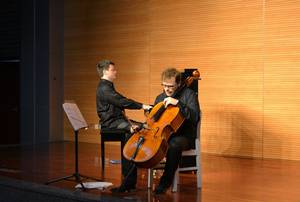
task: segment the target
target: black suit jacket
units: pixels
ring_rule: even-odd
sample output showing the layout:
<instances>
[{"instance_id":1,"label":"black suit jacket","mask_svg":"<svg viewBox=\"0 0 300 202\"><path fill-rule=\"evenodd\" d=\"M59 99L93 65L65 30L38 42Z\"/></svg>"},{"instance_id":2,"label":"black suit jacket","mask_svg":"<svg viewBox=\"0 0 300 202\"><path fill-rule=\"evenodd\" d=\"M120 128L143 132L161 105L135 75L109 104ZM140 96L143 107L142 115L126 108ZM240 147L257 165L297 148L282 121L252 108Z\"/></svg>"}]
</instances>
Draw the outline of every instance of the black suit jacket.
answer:
<instances>
[{"instance_id":1,"label":"black suit jacket","mask_svg":"<svg viewBox=\"0 0 300 202\"><path fill-rule=\"evenodd\" d=\"M177 132L177 133L172 135L183 135L187 137L191 140L195 140L197 133L197 125L200 119L201 113L197 94L192 90L188 88L184 88L178 95L173 98L175 98L179 100L178 105L179 108L181 113L184 117L185 118L184 122ZM164 100L167 96L164 92L162 93L156 97L155 104Z\"/></svg>"},{"instance_id":2,"label":"black suit jacket","mask_svg":"<svg viewBox=\"0 0 300 202\"><path fill-rule=\"evenodd\" d=\"M116 91L112 82L109 81L104 79L101 79L99 83L97 88L96 97L97 113L100 119L100 123L101 127L106 128L110 128L111 123L115 122L117 120L121 119L126 120L126 118L123 113L124 109L140 109L142 108L142 104L133 100L127 98Z\"/></svg>"}]
</instances>

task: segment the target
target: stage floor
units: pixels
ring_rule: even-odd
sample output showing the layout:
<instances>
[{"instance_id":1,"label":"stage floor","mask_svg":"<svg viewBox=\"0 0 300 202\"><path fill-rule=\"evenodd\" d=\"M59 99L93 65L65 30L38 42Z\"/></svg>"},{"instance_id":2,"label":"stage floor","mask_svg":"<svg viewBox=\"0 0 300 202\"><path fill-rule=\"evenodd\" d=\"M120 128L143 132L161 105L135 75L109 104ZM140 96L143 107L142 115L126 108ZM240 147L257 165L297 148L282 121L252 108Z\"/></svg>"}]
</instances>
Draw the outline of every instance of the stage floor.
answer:
<instances>
[{"instance_id":1,"label":"stage floor","mask_svg":"<svg viewBox=\"0 0 300 202\"><path fill-rule=\"evenodd\" d=\"M138 186L135 192L117 195L117 197L124 199L132 199L136 201L191 201L214 202L218 201L231 202L268 202L272 201L281 202L300 202L300 194L299 190L300 184L300 161L274 160L267 160L225 157L202 153L202 189L198 190L196 186L196 176L192 173L180 173L180 183L177 193L173 193L169 190L165 195L155 196L152 191L147 189L147 169L138 169ZM69 175L74 173L75 166L74 155L74 142L57 142L59 143L43 144L34 147L30 146L22 147L0 147L0 176L4 176L16 179L43 184L52 179ZM79 173L85 175L100 179L107 182L111 182L116 186L120 184L121 180L121 168L120 164L112 164L109 160L120 160L120 146L113 144L106 146L106 163L104 172L101 171L100 144L79 143ZM47 185L72 191L79 192L75 188L76 183L69 181L61 181ZM94 195L110 196L112 195L108 189L103 191L92 189L84 192ZM159 176L162 173L157 173L157 178L154 179L154 184L158 184Z\"/></svg>"}]
</instances>

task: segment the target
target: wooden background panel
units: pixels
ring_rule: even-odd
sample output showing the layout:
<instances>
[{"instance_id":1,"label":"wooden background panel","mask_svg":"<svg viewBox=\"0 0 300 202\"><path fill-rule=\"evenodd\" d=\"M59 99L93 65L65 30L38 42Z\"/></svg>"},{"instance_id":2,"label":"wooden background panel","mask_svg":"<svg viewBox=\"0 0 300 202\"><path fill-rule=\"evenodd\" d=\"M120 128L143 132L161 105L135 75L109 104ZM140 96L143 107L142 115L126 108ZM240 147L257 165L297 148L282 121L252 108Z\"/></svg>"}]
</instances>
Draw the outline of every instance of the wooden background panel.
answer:
<instances>
[{"instance_id":1,"label":"wooden background panel","mask_svg":"<svg viewBox=\"0 0 300 202\"><path fill-rule=\"evenodd\" d=\"M96 70L96 65L99 60L106 59L110 59L116 63L118 74L115 86L118 91L128 97L147 104L149 101L148 91L149 87L149 81L147 75L149 75L148 38L148 19L146 5L144 1L108 1L94 1L66 1L65 10L65 99L70 100L75 100L79 106L88 123L98 123L98 117L96 113L95 93L99 79ZM86 136L80 136L80 141L93 142L99 142L99 131L95 130L88 130ZM74 138L67 133L64 138L69 140ZM142 117L142 112L139 111L134 118ZM64 125L69 125L66 121Z\"/></svg>"},{"instance_id":2,"label":"wooden background panel","mask_svg":"<svg viewBox=\"0 0 300 202\"><path fill-rule=\"evenodd\" d=\"M76 102L84 117L89 124L99 122L95 118L96 109L95 96L96 89L98 78L96 71L96 63L94 57L77 55L78 54L66 54L65 50L65 66L64 77L65 81L64 90L64 94L65 100L72 100ZM74 139L70 124L68 122L65 118L65 126L68 130L65 129L65 140L72 140ZM87 137L95 138L91 136L87 136Z\"/></svg>"},{"instance_id":3,"label":"wooden background panel","mask_svg":"<svg viewBox=\"0 0 300 202\"><path fill-rule=\"evenodd\" d=\"M118 77L115 83L116 89L128 97L147 103L152 103L157 95L162 91L160 77L161 72L164 68L173 66L181 70L188 67L198 67L203 80L199 82L199 99L203 113L201 145L204 152L235 156L299 159L299 123L297 116L299 109L298 82L299 52L299 2L254 0L248 2L235 0L200 1L196 0L180 1L160 1L124 0L94 1L65 0L65 86L65 99L75 99L89 123L98 123L95 106L95 93L98 81L95 65L100 59L107 58L114 61L118 70ZM84 131L88 135L80 137L80 141L98 142L98 130ZM130 118L144 120L143 111L127 111ZM65 134L65 139L73 139L73 137ZM67 131L68 123L64 123Z\"/></svg>"},{"instance_id":4,"label":"wooden background panel","mask_svg":"<svg viewBox=\"0 0 300 202\"><path fill-rule=\"evenodd\" d=\"M212 2L196 1L171 1L152 1L150 7L150 24L151 34L150 38L151 54L151 79L151 96L152 100L161 91L159 74L165 66L174 66L180 69L187 67L199 67L203 79L199 84L200 101L203 113L202 138L202 145L203 151L228 155L253 156L262 157L262 78L262 60L261 56L263 40L262 31L262 8L259 1L248 2L234 1L216 1Z\"/></svg>"},{"instance_id":5,"label":"wooden background panel","mask_svg":"<svg viewBox=\"0 0 300 202\"><path fill-rule=\"evenodd\" d=\"M270 158L293 159L300 160L300 138L299 134L300 128L299 112L300 108L300 96L298 92L300 87L299 75L300 71L299 67L300 65L300 1L280 1L266 1L265 24L265 63L264 86L265 90L264 109L265 120L264 129L264 157Z\"/></svg>"}]
</instances>

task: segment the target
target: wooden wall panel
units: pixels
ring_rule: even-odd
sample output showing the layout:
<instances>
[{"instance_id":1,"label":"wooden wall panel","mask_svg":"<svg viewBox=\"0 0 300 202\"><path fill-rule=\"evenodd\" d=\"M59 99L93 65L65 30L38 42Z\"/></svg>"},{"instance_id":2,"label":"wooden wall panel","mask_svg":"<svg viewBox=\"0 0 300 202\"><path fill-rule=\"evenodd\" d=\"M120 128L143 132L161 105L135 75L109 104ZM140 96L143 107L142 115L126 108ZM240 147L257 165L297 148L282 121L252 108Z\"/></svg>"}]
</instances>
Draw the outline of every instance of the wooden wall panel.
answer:
<instances>
[{"instance_id":1,"label":"wooden wall panel","mask_svg":"<svg viewBox=\"0 0 300 202\"><path fill-rule=\"evenodd\" d=\"M155 97L160 90L160 81L158 75L165 66L172 66L181 68L190 67L198 67L204 79L199 82L200 103L203 112L202 143L203 151L228 155L249 156L261 157L262 153L262 79L262 60L261 56L262 48L262 8L259 1L248 2L246 7L243 1L179 1L171 3L175 1L155 1L150 7L151 43L151 71L155 75L151 79L151 98Z\"/></svg>"},{"instance_id":2,"label":"wooden wall panel","mask_svg":"<svg viewBox=\"0 0 300 202\"><path fill-rule=\"evenodd\" d=\"M266 1L265 8L265 42L264 83L264 156L270 158L295 159L300 160L300 138L299 134L300 124L299 114L300 106L300 96L298 92L300 88L300 81L299 79L300 71L300 1L276 1Z\"/></svg>"},{"instance_id":3,"label":"wooden wall panel","mask_svg":"<svg viewBox=\"0 0 300 202\"><path fill-rule=\"evenodd\" d=\"M265 158L300 159L299 147L300 139L298 133L300 126L296 117L299 111L299 97L296 92L299 86L298 76L299 58L298 49L300 41L299 15L300 1L275 1L257 0L251 1L229 0L204 1L194 0L181 1L177 0L153 1L133 0L86 1L80 0L65 0L65 99L76 100L84 115L89 123L98 123L95 105L95 92L98 80L95 66L99 59L107 58L114 61L118 69L118 77L115 83L117 89L126 96L147 103L152 103L161 89L160 72L167 67L176 67L181 70L188 67L199 67L202 79L199 84L199 99L203 113L201 135L202 151L224 155ZM98 130L83 131L87 134L80 137L80 141L99 142ZM142 111L128 111L129 118L144 120ZM74 139L67 132L70 128L65 121L65 139Z\"/></svg>"},{"instance_id":4,"label":"wooden wall panel","mask_svg":"<svg viewBox=\"0 0 300 202\"><path fill-rule=\"evenodd\" d=\"M149 73L148 26L148 16L144 1L72 1L65 1L65 99L70 100L75 100L86 118L88 123L98 123L98 118L96 112L95 94L97 85L99 80L96 70L96 64L99 60L106 59L110 59L116 63L118 74L118 78L115 83L116 89L128 97L144 103L149 103L149 81L148 77ZM80 137L80 141L95 142L99 142L98 130L88 130L88 135ZM137 119L143 116L141 110L134 115ZM72 137L66 134L66 139L72 139ZM132 111L127 114L131 115Z\"/></svg>"}]
</instances>

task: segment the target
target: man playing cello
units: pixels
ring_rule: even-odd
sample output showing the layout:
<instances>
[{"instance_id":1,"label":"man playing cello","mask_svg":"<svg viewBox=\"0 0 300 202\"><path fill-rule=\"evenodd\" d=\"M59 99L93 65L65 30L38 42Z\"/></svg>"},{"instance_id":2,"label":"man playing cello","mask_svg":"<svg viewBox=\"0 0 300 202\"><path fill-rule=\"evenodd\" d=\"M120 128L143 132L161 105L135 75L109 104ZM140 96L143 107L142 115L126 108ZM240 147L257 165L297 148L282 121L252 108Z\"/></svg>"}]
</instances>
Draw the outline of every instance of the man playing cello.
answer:
<instances>
[{"instance_id":1,"label":"man playing cello","mask_svg":"<svg viewBox=\"0 0 300 202\"><path fill-rule=\"evenodd\" d=\"M155 102L155 106L159 103L158 107L164 105L164 109L169 105L173 105L177 107L184 121L179 127L177 131L169 136L166 157L166 163L163 174L157 187L154 192L157 194L165 193L172 183L176 170L177 169L182 155L182 151L190 149L192 147L196 137L197 124L199 120L200 116L200 111L197 94L189 88L182 88L181 83L181 73L174 68L169 68L162 72L161 78L163 89L163 93L157 96ZM138 151L139 146L136 145L142 144L143 146L144 137L138 133L135 137L139 136L140 140L137 141L133 140L134 144L130 144L132 145L127 147L130 148L132 146L136 147L135 151ZM118 192L130 191L127 186L128 183L126 181L118 188ZM164 121L162 116L160 119L163 123L168 120ZM135 155L129 155L135 160ZM126 150L126 155L128 159L128 154ZM125 151L126 144L124 149ZM148 152L151 152L146 149ZM152 131L151 129L148 131ZM129 176L131 175L129 172ZM115 191L116 189L112 190Z\"/></svg>"},{"instance_id":2,"label":"man playing cello","mask_svg":"<svg viewBox=\"0 0 300 202\"><path fill-rule=\"evenodd\" d=\"M179 165L182 155L182 151L191 149L194 144L196 136L197 125L200 118L201 113L199 105L198 98L197 94L192 90L188 88L185 88L177 94L176 91L180 86L181 82L181 73L174 68L169 68L162 72L161 77L163 92L156 97L155 104L163 101L166 108L169 105L173 105L179 107L181 113L185 119L184 122L176 133L172 134L169 140L168 149L166 157L166 162L163 174L158 185L155 190L155 194L160 194L165 193L172 183L176 171Z\"/></svg>"}]
</instances>

